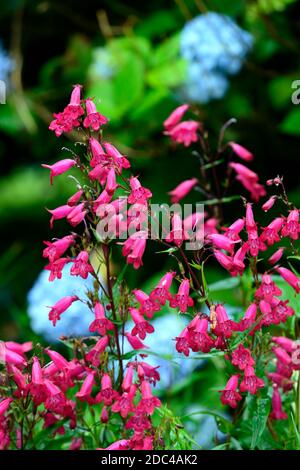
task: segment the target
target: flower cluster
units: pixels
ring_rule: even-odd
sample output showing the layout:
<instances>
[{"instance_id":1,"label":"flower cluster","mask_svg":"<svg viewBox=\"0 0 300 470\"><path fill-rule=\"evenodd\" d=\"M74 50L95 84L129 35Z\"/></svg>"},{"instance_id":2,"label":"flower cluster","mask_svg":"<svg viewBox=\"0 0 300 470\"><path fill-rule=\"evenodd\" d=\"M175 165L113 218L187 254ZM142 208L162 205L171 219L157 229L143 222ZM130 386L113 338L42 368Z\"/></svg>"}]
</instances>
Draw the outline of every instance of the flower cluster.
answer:
<instances>
[{"instance_id":1,"label":"flower cluster","mask_svg":"<svg viewBox=\"0 0 300 470\"><path fill-rule=\"evenodd\" d=\"M179 106L164 122L164 133L174 142L189 147L195 144L202 150L192 152L201 162L200 175L180 183L170 194L172 201L178 203L196 187L208 200L205 214L195 211L183 219L175 209L170 216L170 227L165 236L155 240L177 263L178 267L167 271L147 293L139 288L130 289L122 274L117 278L111 261L113 242L108 232L98 232L99 225L109 226L111 221L115 223L119 237L128 234L122 245L122 253L127 263L137 270L143 265L143 256L150 234L145 223L150 216L151 191L143 186L138 176L129 173L131 165L127 157L103 138L103 127L108 120L97 111L92 99L82 100L80 85L75 85L70 102L62 113L56 114L50 126L57 136L75 129L83 138L85 153L43 167L50 170L50 181L75 167L81 172L82 182L77 181L76 192L62 206L49 210L51 229L57 220L65 219L71 230L61 238L44 242L43 258L47 259L46 270L49 284L66 282L64 296L47 306L49 326L57 328L73 307L89 311L91 318L88 322L86 336L62 338L72 350L69 360L51 348L9 342L0 344L0 360L5 364L0 379L0 448L26 448L35 433L48 429L51 436L71 434L69 449L92 448L147 450L165 447L163 432L155 419L161 411L161 402L152 389L160 379L160 374L148 359L147 336L155 334L154 321L163 308L185 320L185 327L173 338L166 336L165 340L174 340L177 352L186 357L196 353L223 356L229 379L220 394L221 403L243 413L242 405L247 393L253 398L262 393L268 394L272 407L268 422L288 418L282 407L282 396L290 392L294 384L294 374L300 369L296 338L297 330L292 338L265 334L286 325L285 333L293 329L290 320L296 316L283 287L292 288L296 296L300 291L300 280L291 264L285 266L284 255L290 245L293 255L297 258L296 242L300 234L299 211L288 199L282 178L278 177L267 181L267 187L279 189L278 194L272 194L260 207L264 214L281 204L280 216L272 217L268 225L258 223L254 204L243 198L244 214L230 223L223 221L223 204L238 198L226 194L232 184L232 169L255 203L267 193L256 173L243 164L232 160L233 155L247 163L253 160L253 153L236 142L222 143L227 124L221 131L216 152L212 153L203 124L195 120L182 120L189 105ZM242 308L233 315L222 299L215 299L205 278L205 269L208 261L221 268L227 279L236 278L246 283L247 289ZM186 247L187 231L192 231L202 243L192 250ZM73 289L71 279L87 282L88 288L84 296ZM264 257L266 250L272 250L271 256ZM97 432L98 424L104 432Z\"/></svg>"},{"instance_id":2,"label":"flower cluster","mask_svg":"<svg viewBox=\"0 0 300 470\"><path fill-rule=\"evenodd\" d=\"M227 90L228 86L228 82L227 75L235 74L240 70L245 59L253 44L253 38L249 33L241 29L230 17L213 12L208 12L197 17L186 23L181 35L181 56L186 59L188 64L188 76L186 82L181 89L181 93L187 101L198 103L206 103L213 99L217 99L223 97Z\"/></svg>"}]
</instances>

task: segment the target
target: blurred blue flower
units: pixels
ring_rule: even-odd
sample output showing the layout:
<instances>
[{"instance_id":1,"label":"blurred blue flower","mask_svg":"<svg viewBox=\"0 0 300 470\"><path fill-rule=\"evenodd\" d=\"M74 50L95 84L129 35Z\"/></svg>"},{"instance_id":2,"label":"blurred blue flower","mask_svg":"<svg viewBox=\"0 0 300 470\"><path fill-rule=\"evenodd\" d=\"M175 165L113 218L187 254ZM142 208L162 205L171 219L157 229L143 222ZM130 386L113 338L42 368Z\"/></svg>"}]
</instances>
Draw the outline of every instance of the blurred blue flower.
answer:
<instances>
[{"instance_id":1,"label":"blurred blue flower","mask_svg":"<svg viewBox=\"0 0 300 470\"><path fill-rule=\"evenodd\" d=\"M0 80L4 81L8 86L9 82L9 76L12 71L14 67L14 62L10 57L3 47L1 41L0 43Z\"/></svg>"},{"instance_id":2,"label":"blurred blue flower","mask_svg":"<svg viewBox=\"0 0 300 470\"><path fill-rule=\"evenodd\" d=\"M149 334L143 342L150 348L145 352L150 354L144 361L155 367L159 365L160 380L155 387L159 390L166 390L180 381L184 381L186 377L190 375L195 368L203 365L204 361L199 359L193 359L193 352L188 359L183 354L179 354L176 349L176 342L173 340L178 336L188 323L182 316L172 313L150 320L156 331L152 334ZM130 331L134 325L132 321L126 324L126 331ZM131 351L131 348L125 340L125 353Z\"/></svg>"},{"instance_id":3,"label":"blurred blue flower","mask_svg":"<svg viewBox=\"0 0 300 470\"><path fill-rule=\"evenodd\" d=\"M241 69L246 56L253 46L253 38L250 34L239 27L230 17L213 12L209 12L193 19L186 24L181 34L181 38L180 49L182 57L186 59L188 64L187 80L180 90L180 94L182 98L193 102L206 103L213 99L217 99L223 97L227 90L228 86L227 76L235 74Z\"/></svg>"},{"instance_id":4,"label":"blurred blue flower","mask_svg":"<svg viewBox=\"0 0 300 470\"><path fill-rule=\"evenodd\" d=\"M93 59L90 68L89 72L93 79L97 79L98 78L103 79L107 79L111 78L115 75L117 68L111 51L103 47L93 49Z\"/></svg>"},{"instance_id":5,"label":"blurred blue flower","mask_svg":"<svg viewBox=\"0 0 300 470\"><path fill-rule=\"evenodd\" d=\"M89 326L95 316L83 302L74 302L68 310L62 314L61 319L54 328L48 317L49 310L48 306L52 306L61 298L68 295L77 295L80 299L85 300L87 290L93 288L93 278L90 276L85 280L79 277L69 275L69 267L64 267L62 279L51 282L48 281L49 271L42 271L28 294L28 314L30 318L31 326L32 330L37 334L42 336L47 341L53 343L58 342L60 336L80 336L89 335Z\"/></svg>"}]
</instances>

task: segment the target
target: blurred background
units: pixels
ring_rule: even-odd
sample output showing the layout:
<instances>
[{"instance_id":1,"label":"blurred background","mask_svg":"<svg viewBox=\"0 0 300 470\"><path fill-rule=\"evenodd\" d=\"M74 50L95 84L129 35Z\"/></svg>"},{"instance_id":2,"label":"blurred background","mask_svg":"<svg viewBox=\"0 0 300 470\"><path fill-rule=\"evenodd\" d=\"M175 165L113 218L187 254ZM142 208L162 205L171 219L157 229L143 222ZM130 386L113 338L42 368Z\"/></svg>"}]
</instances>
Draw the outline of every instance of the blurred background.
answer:
<instances>
[{"instance_id":1,"label":"blurred background","mask_svg":"<svg viewBox=\"0 0 300 470\"><path fill-rule=\"evenodd\" d=\"M1 223L0 268L0 338L6 340L27 340L33 337L45 342L53 340L46 331L50 326L38 321L40 307L61 297L58 285L49 287L46 274L40 274L44 264L41 254L44 240L51 239L48 215L44 208L52 208L65 203L66 198L74 192L74 181L63 176L56 179L53 188L49 184L49 173L41 168L41 163L52 163L62 158L70 158L64 147L74 147L74 141L64 136L58 139L47 129L53 113L62 110L67 103L72 85L78 83L84 84L85 96L97 99L98 110L111 120L105 136L129 157L137 174L141 175L143 184L152 189L154 202L169 201L166 194L184 179L196 176L197 162L186 149L172 148L162 133L162 123L172 109L185 101L191 103L213 138L217 137L220 127L230 118L235 117L238 123L229 129L226 137L241 143L255 153L254 168L263 180L284 173L287 188L294 202L300 206L299 159L300 107L291 102L293 80L300 79L299 41L300 29L300 6L296 0L205 0L172 0L144 2L109 0L91 0L83 2L51 0L2 0L0 10L0 79L6 83L6 104L0 104L0 219ZM190 385L204 382L217 388L223 383L216 357L209 367L199 365L193 375L189 373L174 386L169 386L169 396L175 413L185 403L193 403L196 399L215 410L218 406L218 393L206 394L204 388ZM129 284L147 289L151 288L170 262L162 255L153 256L154 248L147 251L144 260L145 268L136 272L129 268L126 273ZM67 227L62 223L55 226L55 236L64 235ZM215 293L226 299L225 285L216 284ZM211 281L218 281L220 274L214 271L209 274ZM229 210L229 221L237 215ZM120 262L117 255L115 262L116 272ZM28 310L36 321L30 322Z\"/></svg>"}]
</instances>

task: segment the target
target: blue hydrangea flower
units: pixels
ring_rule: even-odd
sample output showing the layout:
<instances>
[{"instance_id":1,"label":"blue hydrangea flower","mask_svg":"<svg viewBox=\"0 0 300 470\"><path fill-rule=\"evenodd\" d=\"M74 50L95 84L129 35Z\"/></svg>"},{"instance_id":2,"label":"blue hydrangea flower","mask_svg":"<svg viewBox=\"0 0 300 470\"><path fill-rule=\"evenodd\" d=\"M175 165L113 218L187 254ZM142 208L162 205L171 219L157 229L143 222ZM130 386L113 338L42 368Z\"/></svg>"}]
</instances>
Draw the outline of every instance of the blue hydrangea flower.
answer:
<instances>
[{"instance_id":1,"label":"blue hydrangea flower","mask_svg":"<svg viewBox=\"0 0 300 470\"><path fill-rule=\"evenodd\" d=\"M57 279L52 282L48 281L49 271L42 271L28 294L28 313L30 320L32 330L37 334L42 336L47 341L53 343L58 342L60 336L80 336L89 335L89 326L95 316L83 302L74 302L68 310L62 314L61 318L54 328L48 317L49 310L48 306L52 306L61 298L68 295L77 295L81 300L85 300L87 290L93 288L93 278L90 276L85 280L79 277L69 275L69 268L66 266L63 271L62 280Z\"/></svg>"},{"instance_id":2,"label":"blue hydrangea flower","mask_svg":"<svg viewBox=\"0 0 300 470\"><path fill-rule=\"evenodd\" d=\"M100 47L93 50L93 60L89 71L92 77L96 79L98 78L103 79L107 79L111 78L115 75L116 71L116 65L113 56L110 51L103 47Z\"/></svg>"},{"instance_id":3,"label":"blue hydrangea flower","mask_svg":"<svg viewBox=\"0 0 300 470\"><path fill-rule=\"evenodd\" d=\"M160 317L154 318L151 322L155 329L154 334L149 334L143 342L150 348L145 353L149 352L149 356L144 360L154 367L159 366L158 371L160 375L160 380L155 387L159 390L165 390L175 384L184 379L197 367L201 366L203 361L199 359L196 361L192 359L193 353L190 358L186 358L183 354L179 354L176 349L176 343L174 340L186 326L188 322L180 316L172 313ZM125 347L125 353L133 350L125 339L124 345ZM126 324L126 331L130 332L134 325L132 321ZM155 355L151 355L152 351Z\"/></svg>"},{"instance_id":4,"label":"blue hydrangea flower","mask_svg":"<svg viewBox=\"0 0 300 470\"><path fill-rule=\"evenodd\" d=\"M13 61L5 50L0 41L0 80L4 81L8 86L9 80L9 76L12 71L14 67L14 63Z\"/></svg>"},{"instance_id":5,"label":"blue hydrangea flower","mask_svg":"<svg viewBox=\"0 0 300 470\"><path fill-rule=\"evenodd\" d=\"M227 76L238 73L242 66L246 56L253 46L253 37L247 32L242 29L228 16L213 12L209 12L193 19L186 24L181 34L180 50L182 57L186 59L188 66L187 79L180 91L182 98L193 102L206 103L213 99L217 99L223 97L229 87Z\"/></svg>"}]
</instances>

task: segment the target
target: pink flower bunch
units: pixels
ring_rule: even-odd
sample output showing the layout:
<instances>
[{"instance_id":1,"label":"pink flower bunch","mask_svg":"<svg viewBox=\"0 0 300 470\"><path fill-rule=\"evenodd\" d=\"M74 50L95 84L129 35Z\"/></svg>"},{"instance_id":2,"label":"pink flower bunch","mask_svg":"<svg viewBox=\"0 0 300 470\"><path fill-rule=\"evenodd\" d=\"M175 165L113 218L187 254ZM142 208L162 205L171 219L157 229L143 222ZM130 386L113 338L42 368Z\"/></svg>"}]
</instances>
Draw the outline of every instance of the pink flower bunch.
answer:
<instances>
[{"instance_id":1,"label":"pink flower bunch","mask_svg":"<svg viewBox=\"0 0 300 470\"><path fill-rule=\"evenodd\" d=\"M164 427L167 413L160 422L161 402L152 389L161 378L157 368L147 362L147 336L155 333L155 319L163 308L180 315L186 325L176 338L169 338L166 330L166 341L174 339L177 352L186 356L196 354L195 359L216 355L223 357L228 379L220 394L221 403L237 409L236 418L243 415L246 393L253 400L261 394L268 395L273 408L267 420L271 427L274 420L287 419L286 397L293 388L295 372L300 370L296 337L277 336L278 330L285 327L285 334L292 329L291 319L296 317L285 291L287 286L297 295L300 291L300 280L292 264L285 265L284 256L290 245L294 257L298 255L295 245L300 233L299 212L287 198L281 177L267 181L267 186L277 186L280 194L272 194L262 206L264 216L281 202L283 207L278 217L271 217L268 225L259 224L255 206L244 200L245 214L229 223L223 220L223 205L237 198L226 193L232 186L232 169L255 203L267 193L256 174L243 164L225 160L223 153L230 147L235 156L246 162L253 161L253 154L235 141L223 145L224 128L221 133L217 150L214 154L201 124L195 120L181 121L189 106L181 105L164 122L165 135L187 147L195 143L201 147L201 153L193 152L201 164L200 175L181 182L170 194L173 203L179 203L195 187L207 200L206 212L195 211L185 217L172 211L169 231L155 240L177 264L179 269L167 270L149 291L129 288L122 273L118 278L112 258L111 222L117 227L117 235L122 241L122 254L134 269L141 268L149 234L146 223L150 217L152 191L142 185L140 177L129 173L130 161L113 145L103 139L102 126L107 123L107 118L98 113L92 99L82 100L80 85L75 85L70 102L62 113L56 114L50 126L57 136L75 129L83 133L86 153L45 166L50 172L50 181L76 166L84 179L84 184L79 183L74 194L61 206L50 210L50 228L56 220L65 219L71 231L61 238L44 242L43 257L48 260L45 268L49 273L49 282L59 278L63 282L63 270L68 264L71 276L93 277L93 288L87 292L87 300L70 293L49 307L49 320L54 327L74 302L85 302L95 316L89 327L91 335L84 338L62 338L70 347L69 359L50 348L9 342L0 345L0 359L4 366L4 380L0 374L0 448L25 448L36 432L47 429L52 436L65 435L72 431L68 446L74 450L91 446L113 450L147 450L164 448ZM206 265L211 262L225 274L225 282L236 281L236 297L242 297L241 307L233 310L222 299L217 298L206 279ZM186 249L185 241L190 240L189 231L204 243L194 249ZM87 439L86 412L97 432L91 432ZM218 165L224 165L222 172L225 182L218 173ZM107 432L98 432L98 424ZM273 252L265 258L267 250Z\"/></svg>"}]
</instances>

